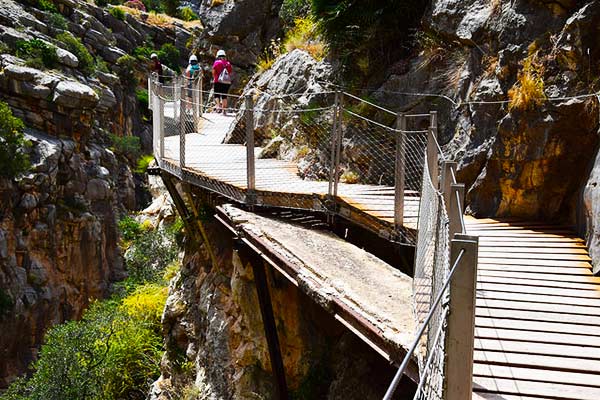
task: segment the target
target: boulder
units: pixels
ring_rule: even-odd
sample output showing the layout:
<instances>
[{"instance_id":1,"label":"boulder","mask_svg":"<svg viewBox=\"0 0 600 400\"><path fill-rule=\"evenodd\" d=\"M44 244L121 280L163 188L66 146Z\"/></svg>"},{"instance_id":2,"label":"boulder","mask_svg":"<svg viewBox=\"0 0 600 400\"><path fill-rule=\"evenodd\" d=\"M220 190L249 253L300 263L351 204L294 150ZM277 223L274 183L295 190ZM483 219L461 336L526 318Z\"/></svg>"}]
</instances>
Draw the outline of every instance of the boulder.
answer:
<instances>
[{"instance_id":1,"label":"boulder","mask_svg":"<svg viewBox=\"0 0 600 400\"><path fill-rule=\"evenodd\" d=\"M99 201L108 199L111 193L111 189L109 184L106 180L100 179L91 179L87 184L85 196L87 200L94 201Z\"/></svg>"},{"instance_id":2,"label":"boulder","mask_svg":"<svg viewBox=\"0 0 600 400\"><path fill-rule=\"evenodd\" d=\"M58 47L56 49L56 53L60 63L67 66L72 68L76 68L79 64L79 60L78 59L75 55L68 51Z\"/></svg>"},{"instance_id":3,"label":"boulder","mask_svg":"<svg viewBox=\"0 0 600 400\"><path fill-rule=\"evenodd\" d=\"M69 108L91 108L97 105L99 98L92 88L86 85L72 81L60 81L55 89L53 100L56 104Z\"/></svg>"}]
</instances>

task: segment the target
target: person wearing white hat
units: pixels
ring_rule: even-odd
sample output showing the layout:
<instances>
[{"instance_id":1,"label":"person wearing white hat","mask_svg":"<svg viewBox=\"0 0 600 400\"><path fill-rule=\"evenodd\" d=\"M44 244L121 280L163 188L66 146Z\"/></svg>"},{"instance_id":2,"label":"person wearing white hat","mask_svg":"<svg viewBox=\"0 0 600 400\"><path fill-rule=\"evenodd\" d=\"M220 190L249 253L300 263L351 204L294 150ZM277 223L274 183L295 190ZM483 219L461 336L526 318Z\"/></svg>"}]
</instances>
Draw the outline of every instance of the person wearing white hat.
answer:
<instances>
[{"instance_id":1,"label":"person wearing white hat","mask_svg":"<svg viewBox=\"0 0 600 400\"><path fill-rule=\"evenodd\" d=\"M158 79L160 83L164 83L163 80L163 67L156 53L152 53L150 56L152 63L150 70L153 75L157 75Z\"/></svg>"},{"instance_id":2,"label":"person wearing white hat","mask_svg":"<svg viewBox=\"0 0 600 400\"><path fill-rule=\"evenodd\" d=\"M214 93L217 106L217 112L221 112L225 115L227 111L227 94L232 82L232 75L233 73L231 64L228 60L224 50L221 49L217 51L215 63L213 65Z\"/></svg>"},{"instance_id":3,"label":"person wearing white hat","mask_svg":"<svg viewBox=\"0 0 600 400\"><path fill-rule=\"evenodd\" d=\"M188 97L192 99L193 95L192 90L194 81L201 78L201 69L196 55L192 54L189 58L189 62L186 68L185 73L185 77L187 82L188 90Z\"/></svg>"}]
</instances>

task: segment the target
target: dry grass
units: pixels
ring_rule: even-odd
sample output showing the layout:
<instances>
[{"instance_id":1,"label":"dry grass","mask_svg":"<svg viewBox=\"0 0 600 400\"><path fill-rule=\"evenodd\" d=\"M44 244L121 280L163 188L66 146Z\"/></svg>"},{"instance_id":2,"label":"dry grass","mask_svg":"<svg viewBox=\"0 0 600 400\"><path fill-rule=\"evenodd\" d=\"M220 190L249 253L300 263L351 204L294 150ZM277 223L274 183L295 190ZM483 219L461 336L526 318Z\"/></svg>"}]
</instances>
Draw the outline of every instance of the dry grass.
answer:
<instances>
[{"instance_id":1,"label":"dry grass","mask_svg":"<svg viewBox=\"0 0 600 400\"><path fill-rule=\"evenodd\" d=\"M283 54L281 42L278 40L272 40L269 46L264 52L258 59L257 64L257 68L260 72L264 72L272 67L278 57Z\"/></svg>"},{"instance_id":2,"label":"dry grass","mask_svg":"<svg viewBox=\"0 0 600 400\"><path fill-rule=\"evenodd\" d=\"M156 13L155 11L151 11L148 13L141 11L141 10L120 5L115 7L120 9L126 13L147 24L164 28L172 28L176 21L180 24L189 29L198 28L196 27L202 27L200 20L189 21L185 21L175 18L163 13Z\"/></svg>"},{"instance_id":3,"label":"dry grass","mask_svg":"<svg viewBox=\"0 0 600 400\"><path fill-rule=\"evenodd\" d=\"M313 19L309 17L305 18L298 18L295 20L294 27L286 34L283 45L286 51L290 52L296 49L307 51L312 57L319 61L323 60L326 54L327 50L325 43L321 40L317 31L317 25Z\"/></svg>"},{"instance_id":4,"label":"dry grass","mask_svg":"<svg viewBox=\"0 0 600 400\"><path fill-rule=\"evenodd\" d=\"M223 5L225 1L223 0L212 0L210 6L211 8L214 7L218 6Z\"/></svg>"},{"instance_id":5,"label":"dry grass","mask_svg":"<svg viewBox=\"0 0 600 400\"><path fill-rule=\"evenodd\" d=\"M544 65L538 60L537 51L524 59L522 64L523 68L518 74L517 81L508 92L509 102L508 107L509 111L516 110L531 110L543 104L547 98L544 91L544 83L543 79L544 71Z\"/></svg>"},{"instance_id":6,"label":"dry grass","mask_svg":"<svg viewBox=\"0 0 600 400\"><path fill-rule=\"evenodd\" d=\"M356 172L352 171L345 171L340 177L340 181L343 183L349 184L353 184L358 183L359 179L359 175Z\"/></svg>"}]
</instances>

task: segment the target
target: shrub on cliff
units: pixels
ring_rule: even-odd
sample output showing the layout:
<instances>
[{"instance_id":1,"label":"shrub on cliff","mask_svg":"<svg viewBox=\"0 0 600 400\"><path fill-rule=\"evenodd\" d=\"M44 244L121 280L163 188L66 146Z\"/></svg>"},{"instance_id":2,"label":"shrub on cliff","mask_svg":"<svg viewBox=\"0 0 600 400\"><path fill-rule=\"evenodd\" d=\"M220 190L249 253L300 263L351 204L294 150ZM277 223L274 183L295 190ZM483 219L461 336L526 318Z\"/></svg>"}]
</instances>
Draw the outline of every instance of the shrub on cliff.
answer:
<instances>
[{"instance_id":1,"label":"shrub on cliff","mask_svg":"<svg viewBox=\"0 0 600 400\"><path fill-rule=\"evenodd\" d=\"M95 63L93 57L85 46L79 38L77 38L67 31L56 36L57 40L65 44L68 50L76 56L79 61L79 69L85 73L85 74L90 75L95 71Z\"/></svg>"},{"instance_id":2,"label":"shrub on cliff","mask_svg":"<svg viewBox=\"0 0 600 400\"><path fill-rule=\"evenodd\" d=\"M198 19L198 15L189 7L182 7L179 12L179 16L182 20L187 21L199 20Z\"/></svg>"},{"instance_id":3,"label":"shrub on cliff","mask_svg":"<svg viewBox=\"0 0 600 400\"><path fill-rule=\"evenodd\" d=\"M30 40L20 40L16 42L16 55L26 60L26 64L32 67L39 68L53 68L57 66L59 61L55 47L39 39L32 39Z\"/></svg>"},{"instance_id":4,"label":"shrub on cliff","mask_svg":"<svg viewBox=\"0 0 600 400\"><path fill-rule=\"evenodd\" d=\"M112 7L109 9L109 13L115 18L124 21L125 19L125 13L121 8L117 7Z\"/></svg>"},{"instance_id":5,"label":"shrub on cliff","mask_svg":"<svg viewBox=\"0 0 600 400\"><path fill-rule=\"evenodd\" d=\"M30 167L29 157L26 153L27 148L31 146L31 143L25 139L23 134L24 126L23 122L18 118L14 117L10 108L6 103L0 101L0 176L7 178L13 178L27 171Z\"/></svg>"}]
</instances>

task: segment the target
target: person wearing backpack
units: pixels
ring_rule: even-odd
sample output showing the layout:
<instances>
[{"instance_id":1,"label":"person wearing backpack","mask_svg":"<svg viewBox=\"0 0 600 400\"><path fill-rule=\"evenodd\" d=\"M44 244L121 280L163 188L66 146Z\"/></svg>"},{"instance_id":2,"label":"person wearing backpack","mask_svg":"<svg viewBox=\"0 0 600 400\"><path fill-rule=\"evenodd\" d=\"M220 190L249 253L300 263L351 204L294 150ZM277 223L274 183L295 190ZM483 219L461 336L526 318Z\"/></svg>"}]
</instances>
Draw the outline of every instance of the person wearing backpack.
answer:
<instances>
[{"instance_id":1,"label":"person wearing backpack","mask_svg":"<svg viewBox=\"0 0 600 400\"><path fill-rule=\"evenodd\" d=\"M226 115L227 109L227 94L232 82L232 75L233 73L231 64L227 59L225 51L221 49L217 52L215 61L213 65L214 93L217 106L217 111L218 113L222 111L224 115Z\"/></svg>"},{"instance_id":2,"label":"person wearing backpack","mask_svg":"<svg viewBox=\"0 0 600 400\"><path fill-rule=\"evenodd\" d=\"M189 58L189 62L187 66L185 72L185 77L187 82L188 92L188 96L191 100L193 97L192 89L195 81L200 78L201 72L200 66L198 62L198 59L196 55L192 54Z\"/></svg>"}]
</instances>

